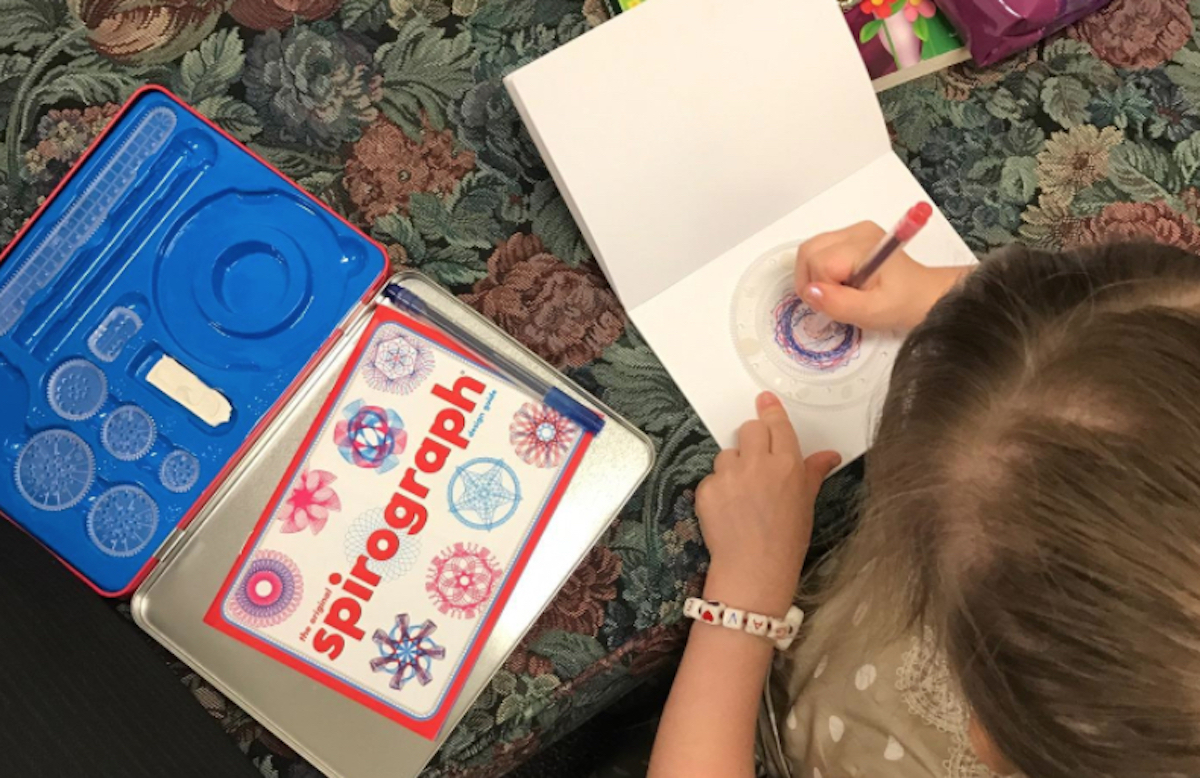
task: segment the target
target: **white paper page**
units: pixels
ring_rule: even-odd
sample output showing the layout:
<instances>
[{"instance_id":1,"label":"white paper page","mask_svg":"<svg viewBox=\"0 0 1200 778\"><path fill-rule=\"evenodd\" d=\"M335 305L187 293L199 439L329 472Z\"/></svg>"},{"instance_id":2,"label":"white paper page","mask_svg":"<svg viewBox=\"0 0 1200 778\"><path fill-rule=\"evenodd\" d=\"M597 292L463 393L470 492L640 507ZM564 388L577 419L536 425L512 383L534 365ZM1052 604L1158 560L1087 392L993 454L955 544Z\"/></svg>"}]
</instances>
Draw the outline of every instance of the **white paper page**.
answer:
<instances>
[{"instance_id":1,"label":"white paper page","mask_svg":"<svg viewBox=\"0 0 1200 778\"><path fill-rule=\"evenodd\" d=\"M739 281L756 260L778 247L868 218L889 229L913 203L928 197L894 153L885 156L631 311L631 317L722 448L734 445L738 426L755 415L754 398L766 387L752 376L735 347L733 303ZM786 402L806 452L834 449L848 462L865 451L884 392L899 337L887 337L874 344L872 379L851 388L860 400L834 407ZM926 265L961 265L975 262L973 255L941 214L937 213L907 251Z\"/></svg>"},{"instance_id":2,"label":"white paper page","mask_svg":"<svg viewBox=\"0 0 1200 778\"><path fill-rule=\"evenodd\" d=\"M883 154L890 152L885 126L869 78L839 9L832 0L655 0L619 16L507 77L506 84L575 218L625 306L631 310Z\"/></svg>"}]
</instances>

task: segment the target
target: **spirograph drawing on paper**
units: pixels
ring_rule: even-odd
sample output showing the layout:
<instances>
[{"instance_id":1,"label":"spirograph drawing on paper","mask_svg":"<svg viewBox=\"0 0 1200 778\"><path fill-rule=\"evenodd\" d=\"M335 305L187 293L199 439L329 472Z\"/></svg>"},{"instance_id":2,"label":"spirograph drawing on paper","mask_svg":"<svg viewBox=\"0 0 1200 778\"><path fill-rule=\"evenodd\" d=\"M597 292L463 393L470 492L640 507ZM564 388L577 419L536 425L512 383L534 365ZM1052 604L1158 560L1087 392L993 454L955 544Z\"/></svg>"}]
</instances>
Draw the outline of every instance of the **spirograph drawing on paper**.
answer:
<instances>
[{"instance_id":1,"label":"spirograph drawing on paper","mask_svg":"<svg viewBox=\"0 0 1200 778\"><path fill-rule=\"evenodd\" d=\"M243 625L258 628L272 627L284 622L296 611L302 599L304 590L302 575L298 567L289 556L274 550L264 550L255 555L227 600L227 606L234 619Z\"/></svg>"},{"instance_id":2,"label":"spirograph drawing on paper","mask_svg":"<svg viewBox=\"0 0 1200 778\"><path fill-rule=\"evenodd\" d=\"M393 581L410 572L415 566L420 555L421 541L419 536L395 532L399 545L397 551L390 559L382 561L372 558L368 553L366 565L369 570L387 582ZM369 537L377 530L386 529L394 532L385 521L383 508L372 508L359 515L348 528L343 542L347 564L354 565L359 556L365 553Z\"/></svg>"},{"instance_id":3,"label":"spirograph drawing on paper","mask_svg":"<svg viewBox=\"0 0 1200 778\"><path fill-rule=\"evenodd\" d=\"M895 346L899 341L898 333L868 332L829 320L826 316L813 311L797 297L795 287L796 240L766 251L753 261L739 279L731 295L730 332L735 353L750 377L760 386L776 393L786 402L812 407L844 407L869 402L886 379Z\"/></svg>"},{"instance_id":4,"label":"spirograph drawing on paper","mask_svg":"<svg viewBox=\"0 0 1200 778\"><path fill-rule=\"evenodd\" d=\"M403 333L403 328L395 325L382 325L364 355L362 373L366 382L371 388L387 392L406 395L417 389L432 372L434 367L434 352L423 340Z\"/></svg>"},{"instance_id":5,"label":"spirograph drawing on paper","mask_svg":"<svg viewBox=\"0 0 1200 778\"><path fill-rule=\"evenodd\" d=\"M377 628L372 638L378 648L380 656L368 660L372 671L390 673L389 688L400 691L407 683L415 678L422 686L427 685L433 680L432 669L433 660L445 659L446 649L434 642L430 636L437 630L436 623L428 619L419 626L411 626L408 613L397 614L395 626L388 632Z\"/></svg>"},{"instance_id":6,"label":"spirograph drawing on paper","mask_svg":"<svg viewBox=\"0 0 1200 778\"><path fill-rule=\"evenodd\" d=\"M407 444L407 434L401 417L393 410L366 404L361 400L356 400L343 409L344 418L336 423L334 430L334 441L342 457L348 462L364 469L373 469L380 473L386 472L396 466Z\"/></svg>"},{"instance_id":7,"label":"spirograph drawing on paper","mask_svg":"<svg viewBox=\"0 0 1200 778\"><path fill-rule=\"evenodd\" d=\"M313 535L319 534L324 528L332 512L341 510L341 503L338 495L331 485L336 479L335 474L322 470L305 468L296 480L288 495L278 516L281 523L281 532L287 534L297 533L309 528Z\"/></svg>"},{"instance_id":8,"label":"spirograph drawing on paper","mask_svg":"<svg viewBox=\"0 0 1200 778\"><path fill-rule=\"evenodd\" d=\"M544 404L527 402L517 411L510 426L510 442L519 458L526 463L541 468L550 468L559 466L579 436L580 428L564 415Z\"/></svg>"},{"instance_id":9,"label":"spirograph drawing on paper","mask_svg":"<svg viewBox=\"0 0 1200 778\"><path fill-rule=\"evenodd\" d=\"M502 576L502 570L490 551L473 543L463 543L459 542L446 549L432 560L427 576L426 589L435 605L442 614L456 618L466 619L475 618L494 594Z\"/></svg>"},{"instance_id":10,"label":"spirograph drawing on paper","mask_svg":"<svg viewBox=\"0 0 1200 778\"><path fill-rule=\"evenodd\" d=\"M491 531L509 520L516 512L522 498L519 480L511 467L499 459L484 457L471 460L457 468L448 485L448 501L451 512L461 523L470 528Z\"/></svg>"},{"instance_id":11,"label":"spirograph drawing on paper","mask_svg":"<svg viewBox=\"0 0 1200 778\"><path fill-rule=\"evenodd\" d=\"M799 366L813 370L830 371L836 370L846 365L859 354L863 334L858 328L832 321L814 311L793 293L785 296L773 309L775 343L785 355Z\"/></svg>"}]
</instances>

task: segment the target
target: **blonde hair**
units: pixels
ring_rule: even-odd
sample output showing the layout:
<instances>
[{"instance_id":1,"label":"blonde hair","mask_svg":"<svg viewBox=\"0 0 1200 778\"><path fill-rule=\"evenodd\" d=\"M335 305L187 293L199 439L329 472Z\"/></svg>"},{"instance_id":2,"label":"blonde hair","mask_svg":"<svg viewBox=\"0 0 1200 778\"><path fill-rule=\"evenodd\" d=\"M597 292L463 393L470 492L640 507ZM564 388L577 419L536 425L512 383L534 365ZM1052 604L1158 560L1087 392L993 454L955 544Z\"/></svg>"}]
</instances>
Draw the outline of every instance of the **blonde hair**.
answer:
<instances>
[{"instance_id":1,"label":"blonde hair","mask_svg":"<svg viewBox=\"0 0 1200 778\"><path fill-rule=\"evenodd\" d=\"M860 525L841 551L832 593L848 608L870 599L876 641L931 627L975 716L1003 755L1031 778L1173 778L1200 775L1200 258L1166 246L1129 244L1057 254L1015 249L986 261L909 336L899 354L867 466ZM840 613L809 638L834 650L846 613Z\"/></svg>"}]
</instances>

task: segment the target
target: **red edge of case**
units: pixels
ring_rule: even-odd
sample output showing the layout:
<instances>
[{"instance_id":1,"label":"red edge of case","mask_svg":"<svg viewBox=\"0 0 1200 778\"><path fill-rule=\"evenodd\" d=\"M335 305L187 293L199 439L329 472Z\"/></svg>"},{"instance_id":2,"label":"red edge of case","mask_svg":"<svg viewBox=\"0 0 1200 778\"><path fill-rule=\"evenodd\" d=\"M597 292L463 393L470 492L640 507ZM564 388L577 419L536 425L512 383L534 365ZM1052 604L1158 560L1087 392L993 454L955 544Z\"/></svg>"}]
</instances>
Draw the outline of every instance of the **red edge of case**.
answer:
<instances>
[{"instance_id":1,"label":"red edge of case","mask_svg":"<svg viewBox=\"0 0 1200 778\"><path fill-rule=\"evenodd\" d=\"M537 519L521 552L512 565L504 587L496 596L491 607L440 706L426 720L417 720L378 702L373 697L302 662L267 642L247 635L230 627L222 617L220 605L226 598L236 576L244 564L253 540L261 535L299 467L303 463L316 436L342 394L369 339L364 337L356 346L338 380L290 462L286 476L281 480L205 615L205 623L381 715L402 725L427 740L435 740L444 724L505 606L538 544L595 436L585 431ZM400 323L448 349L474 361L478 357L441 333L391 308L385 308L375 314Z\"/></svg>"},{"instance_id":2,"label":"red edge of case","mask_svg":"<svg viewBox=\"0 0 1200 778\"><path fill-rule=\"evenodd\" d=\"M306 190L167 89L158 85L149 84L141 87L129 97L118 112L21 228L0 255L0 264L6 261L13 250L109 134L137 102L148 93L158 93L165 96L277 175L316 205L362 237L378 250L381 262L379 273L360 301L364 304L376 295L386 277L389 263L387 253L383 246ZM232 468L240 461L246 450L266 428L340 336L340 328L335 328L327 339L251 431L226 464L199 496L176 526L176 530L186 528L211 495L223 482ZM158 556L152 556L126 587L118 591L107 591L102 589L59 555L38 541L51 554L88 586L102 596L120 599L131 594L159 562ZM0 515L28 534L33 535L1 510Z\"/></svg>"}]
</instances>

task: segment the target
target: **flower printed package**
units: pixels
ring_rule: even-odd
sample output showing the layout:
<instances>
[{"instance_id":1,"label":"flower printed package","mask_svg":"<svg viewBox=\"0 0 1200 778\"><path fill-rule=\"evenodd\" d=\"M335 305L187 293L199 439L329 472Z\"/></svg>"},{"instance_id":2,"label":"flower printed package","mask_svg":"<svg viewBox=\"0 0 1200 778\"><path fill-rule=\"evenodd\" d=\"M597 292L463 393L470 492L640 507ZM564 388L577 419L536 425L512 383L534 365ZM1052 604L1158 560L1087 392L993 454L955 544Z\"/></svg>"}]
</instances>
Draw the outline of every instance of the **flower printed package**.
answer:
<instances>
[{"instance_id":1,"label":"flower printed package","mask_svg":"<svg viewBox=\"0 0 1200 778\"><path fill-rule=\"evenodd\" d=\"M420 733L434 736L519 574L592 438L576 423L509 384L444 334L382 306L367 328L338 383L206 617L211 625Z\"/></svg>"}]
</instances>

